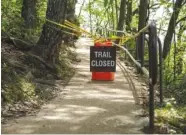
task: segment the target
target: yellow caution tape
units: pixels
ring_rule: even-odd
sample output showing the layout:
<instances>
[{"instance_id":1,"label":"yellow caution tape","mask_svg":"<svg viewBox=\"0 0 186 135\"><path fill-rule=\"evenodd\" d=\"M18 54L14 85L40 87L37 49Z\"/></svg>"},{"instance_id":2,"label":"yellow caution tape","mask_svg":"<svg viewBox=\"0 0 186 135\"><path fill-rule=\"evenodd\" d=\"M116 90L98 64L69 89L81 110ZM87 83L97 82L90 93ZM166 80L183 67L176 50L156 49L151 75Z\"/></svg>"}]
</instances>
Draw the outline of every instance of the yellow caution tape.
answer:
<instances>
[{"instance_id":1,"label":"yellow caution tape","mask_svg":"<svg viewBox=\"0 0 186 135\"><path fill-rule=\"evenodd\" d=\"M60 31L64 32L64 33L76 36L78 36L80 35L70 32L60 29L53 27L49 25L47 25L47 26Z\"/></svg>"},{"instance_id":2,"label":"yellow caution tape","mask_svg":"<svg viewBox=\"0 0 186 135\"><path fill-rule=\"evenodd\" d=\"M96 36L95 36L89 32L83 29L78 26L77 26L74 24L66 20L65 19L65 24L74 28L78 29L80 31L85 33L89 35L95 39L98 37Z\"/></svg>"},{"instance_id":3,"label":"yellow caution tape","mask_svg":"<svg viewBox=\"0 0 186 135\"><path fill-rule=\"evenodd\" d=\"M64 24L66 25L60 24L58 23L47 19L47 21L54 24L59 26L73 31L73 33L71 32L69 32L62 30L64 32L68 34L75 35L79 36L79 34L84 33L92 37L93 38L95 43L98 42L103 42L109 40L113 40L120 39L119 46L120 44L120 46L128 41L137 37L143 32L146 31L149 26L149 25L146 26L137 33L136 34L132 36L127 34L128 35L120 37L118 36L106 37L102 38L104 37L100 37L96 35L94 35L87 31L72 23L66 20L65 19L65 23ZM75 31L77 34L74 33Z\"/></svg>"},{"instance_id":4,"label":"yellow caution tape","mask_svg":"<svg viewBox=\"0 0 186 135\"><path fill-rule=\"evenodd\" d=\"M72 30L78 32L80 31L77 31L77 30L62 24L58 23L55 22L47 19L45 20L47 21L54 24L64 28L66 28L70 30Z\"/></svg>"}]
</instances>

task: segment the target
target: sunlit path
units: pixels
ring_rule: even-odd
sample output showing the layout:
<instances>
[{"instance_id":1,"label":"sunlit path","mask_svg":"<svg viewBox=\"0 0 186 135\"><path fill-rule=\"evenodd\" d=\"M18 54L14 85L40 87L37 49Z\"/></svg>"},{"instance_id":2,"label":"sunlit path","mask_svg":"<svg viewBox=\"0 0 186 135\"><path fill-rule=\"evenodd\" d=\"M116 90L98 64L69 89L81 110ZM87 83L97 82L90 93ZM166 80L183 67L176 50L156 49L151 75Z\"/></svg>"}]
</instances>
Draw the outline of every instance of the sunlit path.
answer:
<instances>
[{"instance_id":1,"label":"sunlit path","mask_svg":"<svg viewBox=\"0 0 186 135\"><path fill-rule=\"evenodd\" d=\"M78 41L76 45L78 54L82 61L77 65L77 70L75 75L61 93L53 100L44 106L36 116L27 117L23 117L14 121L8 123L2 126L2 133L68 133L132 133L142 133L142 128L146 125L148 120L144 118L140 118L139 116L141 112L141 107L135 103L132 90L130 89L129 84L121 70L117 65L115 81L111 82L106 81L102 82L91 81L91 73L89 67L89 46L94 44L91 39L82 38Z\"/></svg>"}]
</instances>

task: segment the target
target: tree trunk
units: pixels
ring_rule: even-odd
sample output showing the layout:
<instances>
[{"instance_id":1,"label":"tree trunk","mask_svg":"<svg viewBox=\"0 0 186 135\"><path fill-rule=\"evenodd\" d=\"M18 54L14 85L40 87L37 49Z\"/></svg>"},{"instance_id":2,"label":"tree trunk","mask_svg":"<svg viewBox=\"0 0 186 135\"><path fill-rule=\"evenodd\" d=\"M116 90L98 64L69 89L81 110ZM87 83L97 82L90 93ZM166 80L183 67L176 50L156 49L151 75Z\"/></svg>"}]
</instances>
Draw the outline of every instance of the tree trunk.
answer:
<instances>
[{"instance_id":1,"label":"tree trunk","mask_svg":"<svg viewBox=\"0 0 186 135\"><path fill-rule=\"evenodd\" d=\"M83 0L83 2L79 12L78 17L79 18L81 14L85 1L86 0Z\"/></svg>"},{"instance_id":2,"label":"tree trunk","mask_svg":"<svg viewBox=\"0 0 186 135\"><path fill-rule=\"evenodd\" d=\"M21 15L23 17L26 29L27 28L34 28L36 25L36 6L37 0L23 0L22 10Z\"/></svg>"},{"instance_id":3,"label":"tree trunk","mask_svg":"<svg viewBox=\"0 0 186 135\"><path fill-rule=\"evenodd\" d=\"M117 0L115 0L115 4L116 16L116 24L118 24L118 9Z\"/></svg>"},{"instance_id":4,"label":"tree trunk","mask_svg":"<svg viewBox=\"0 0 186 135\"><path fill-rule=\"evenodd\" d=\"M111 25L112 24L111 19L112 18L109 12L107 12L108 26L109 28L113 26ZM109 37L110 31L108 29L106 30L106 36ZM107 27L106 27L107 28Z\"/></svg>"},{"instance_id":5,"label":"tree trunk","mask_svg":"<svg viewBox=\"0 0 186 135\"><path fill-rule=\"evenodd\" d=\"M138 27L138 31L139 31L146 26L147 13L148 5L148 0L140 0L139 13L139 18Z\"/></svg>"},{"instance_id":6,"label":"tree trunk","mask_svg":"<svg viewBox=\"0 0 186 135\"><path fill-rule=\"evenodd\" d=\"M121 0L120 6L120 10L119 21L117 26L117 30L123 31L125 24L124 26L126 11L126 0ZM122 36L123 33L119 32L117 32L117 36ZM119 42L119 40L116 40L117 45Z\"/></svg>"},{"instance_id":7,"label":"tree trunk","mask_svg":"<svg viewBox=\"0 0 186 135\"><path fill-rule=\"evenodd\" d=\"M129 30L131 30L132 14L132 0L128 0L127 4L127 8L126 21L126 28L127 32Z\"/></svg>"},{"instance_id":8,"label":"tree trunk","mask_svg":"<svg viewBox=\"0 0 186 135\"><path fill-rule=\"evenodd\" d=\"M55 56L57 49L58 45L60 45L62 41L62 36L63 34L61 30L55 29L57 26L49 22L45 22L44 26L43 24L43 29L39 40L37 43L37 44L32 50L32 52L41 57L45 60L54 63L55 61ZM66 7L67 5L67 0L48 0L47 10L46 13L46 17L47 19L61 24L62 23L64 23Z\"/></svg>"},{"instance_id":9,"label":"tree trunk","mask_svg":"<svg viewBox=\"0 0 186 135\"><path fill-rule=\"evenodd\" d=\"M91 7L92 3L91 0L89 0L89 4L88 2L89 6L88 4L89 8L89 20L90 22L89 21L90 25L90 33L93 34L92 23L92 18Z\"/></svg>"},{"instance_id":10,"label":"tree trunk","mask_svg":"<svg viewBox=\"0 0 186 135\"><path fill-rule=\"evenodd\" d=\"M75 19L75 7L77 0L68 0L67 2L66 15L66 19L70 21L74 21Z\"/></svg>"},{"instance_id":11,"label":"tree trunk","mask_svg":"<svg viewBox=\"0 0 186 135\"><path fill-rule=\"evenodd\" d=\"M171 18L169 22L168 28L164 41L163 54L163 58L165 59L170 51L171 45L171 43L173 35L176 25L176 21L178 17L180 10L181 9L183 0L176 0L175 7L174 5L174 10L171 16Z\"/></svg>"},{"instance_id":12,"label":"tree trunk","mask_svg":"<svg viewBox=\"0 0 186 135\"><path fill-rule=\"evenodd\" d=\"M66 20L67 20L73 23L76 23L77 17L76 19L75 12L75 7L77 0L69 0L67 1L66 16ZM74 39L74 36L73 35L65 34L63 35L64 43L67 44L71 41L69 40L72 40ZM69 32L74 32L71 30L66 30Z\"/></svg>"},{"instance_id":13,"label":"tree trunk","mask_svg":"<svg viewBox=\"0 0 186 135\"><path fill-rule=\"evenodd\" d=\"M178 43L177 41L176 57L176 64L175 64L177 68L176 69L176 74L179 75L182 73L183 67L183 58L185 57L183 57L185 50L185 48L182 44L182 35L186 29L186 25L184 26L185 25L180 25L179 31L178 34L177 39Z\"/></svg>"},{"instance_id":14,"label":"tree trunk","mask_svg":"<svg viewBox=\"0 0 186 135\"><path fill-rule=\"evenodd\" d=\"M112 27L114 31L115 28L115 24L114 11L114 5L112 3L111 7L112 5L112 22L113 26ZM114 34L114 33L113 32L113 34Z\"/></svg>"},{"instance_id":15,"label":"tree trunk","mask_svg":"<svg viewBox=\"0 0 186 135\"><path fill-rule=\"evenodd\" d=\"M140 0L139 13L139 17L138 28L138 32L143 28L146 26L147 12L148 4L148 0ZM140 34L140 37L139 35L137 39L136 52L136 56L137 60L139 60L141 64L142 68L144 64L144 34L142 34L144 33ZM138 71L139 72L140 72L139 68Z\"/></svg>"}]
</instances>

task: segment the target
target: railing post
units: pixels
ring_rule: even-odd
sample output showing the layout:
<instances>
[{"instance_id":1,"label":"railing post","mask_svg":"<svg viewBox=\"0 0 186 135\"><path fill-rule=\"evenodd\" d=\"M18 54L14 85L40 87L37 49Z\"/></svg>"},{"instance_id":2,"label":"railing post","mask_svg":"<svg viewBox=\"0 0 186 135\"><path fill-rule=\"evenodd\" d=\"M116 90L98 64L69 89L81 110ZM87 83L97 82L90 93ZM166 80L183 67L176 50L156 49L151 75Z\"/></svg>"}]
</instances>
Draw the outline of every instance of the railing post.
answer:
<instances>
[{"instance_id":1,"label":"railing post","mask_svg":"<svg viewBox=\"0 0 186 135\"><path fill-rule=\"evenodd\" d=\"M149 48L149 79L150 77L149 82L149 127L153 132L154 128L154 85L156 84L157 80L157 70L158 66L157 61L157 33L156 26L154 22L152 22L149 27L149 46L148 44Z\"/></svg>"},{"instance_id":2,"label":"railing post","mask_svg":"<svg viewBox=\"0 0 186 135\"><path fill-rule=\"evenodd\" d=\"M159 88L160 92L159 90L160 94L160 102L161 106L163 102L163 87L162 89L163 85L162 87L163 83L163 74L162 73L163 67L162 63L163 65L162 51L162 45L160 40L158 37L158 43L159 47L158 45L159 49L159 76L160 90Z\"/></svg>"},{"instance_id":3,"label":"railing post","mask_svg":"<svg viewBox=\"0 0 186 135\"><path fill-rule=\"evenodd\" d=\"M136 53L137 59L140 63L142 68L144 65L144 45L145 41L144 43L145 39L144 33L141 33L139 37L138 36L137 40ZM138 73L142 73L140 69L139 68L137 69Z\"/></svg>"},{"instance_id":4,"label":"railing post","mask_svg":"<svg viewBox=\"0 0 186 135\"><path fill-rule=\"evenodd\" d=\"M152 81L150 78L149 87L149 128L152 130L154 130L154 87L152 83Z\"/></svg>"}]
</instances>

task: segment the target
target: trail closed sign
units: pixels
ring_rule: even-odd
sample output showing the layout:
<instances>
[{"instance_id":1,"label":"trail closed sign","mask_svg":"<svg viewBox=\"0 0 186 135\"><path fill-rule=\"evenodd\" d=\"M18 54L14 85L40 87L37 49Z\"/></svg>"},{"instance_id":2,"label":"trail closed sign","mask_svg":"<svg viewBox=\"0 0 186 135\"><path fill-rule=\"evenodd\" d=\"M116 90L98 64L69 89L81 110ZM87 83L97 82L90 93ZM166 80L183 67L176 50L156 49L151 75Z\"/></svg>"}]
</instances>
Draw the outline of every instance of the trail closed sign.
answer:
<instances>
[{"instance_id":1,"label":"trail closed sign","mask_svg":"<svg viewBox=\"0 0 186 135\"><path fill-rule=\"evenodd\" d=\"M90 49L90 71L93 72L115 72L116 70L116 47L114 46L91 46Z\"/></svg>"}]
</instances>

